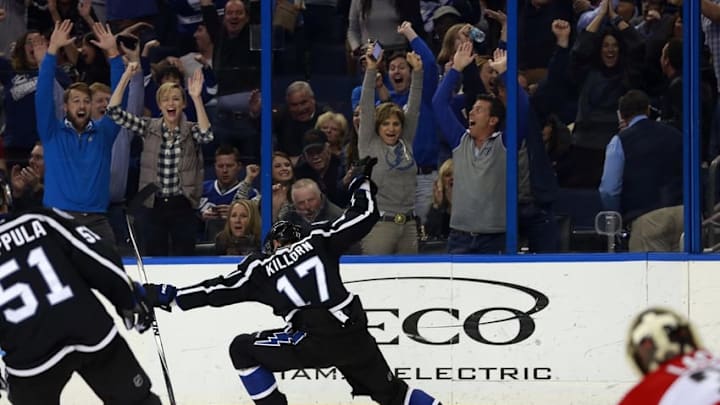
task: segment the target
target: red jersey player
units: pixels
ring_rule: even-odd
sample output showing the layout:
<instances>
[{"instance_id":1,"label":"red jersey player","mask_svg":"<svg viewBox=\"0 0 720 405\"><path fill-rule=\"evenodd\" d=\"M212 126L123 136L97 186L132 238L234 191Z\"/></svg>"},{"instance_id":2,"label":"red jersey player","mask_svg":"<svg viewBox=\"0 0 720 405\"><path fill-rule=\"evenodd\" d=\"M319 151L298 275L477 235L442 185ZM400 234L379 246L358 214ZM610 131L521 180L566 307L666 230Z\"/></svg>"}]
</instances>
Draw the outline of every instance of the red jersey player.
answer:
<instances>
[{"instance_id":1,"label":"red jersey player","mask_svg":"<svg viewBox=\"0 0 720 405\"><path fill-rule=\"evenodd\" d=\"M720 358L704 350L700 349L692 330L687 320L678 314L666 309L652 308L640 313L633 323L628 340L628 352L634 364L645 377L621 400L620 405L720 405Z\"/></svg>"}]
</instances>

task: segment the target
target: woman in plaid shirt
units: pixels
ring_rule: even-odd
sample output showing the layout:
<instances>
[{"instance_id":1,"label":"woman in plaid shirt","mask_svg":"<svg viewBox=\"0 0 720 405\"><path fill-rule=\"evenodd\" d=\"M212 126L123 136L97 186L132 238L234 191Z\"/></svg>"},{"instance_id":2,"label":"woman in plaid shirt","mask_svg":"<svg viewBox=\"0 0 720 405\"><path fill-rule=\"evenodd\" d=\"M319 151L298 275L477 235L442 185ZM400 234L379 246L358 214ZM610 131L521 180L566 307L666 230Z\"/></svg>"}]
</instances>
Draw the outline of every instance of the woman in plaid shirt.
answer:
<instances>
[{"instance_id":1,"label":"woman in plaid shirt","mask_svg":"<svg viewBox=\"0 0 720 405\"><path fill-rule=\"evenodd\" d=\"M130 62L109 102L107 113L117 124L130 129L143 137L144 145L141 157L140 188L152 182L160 185L160 192L144 201L149 215L144 222L148 228L140 233L148 236L145 242L145 254L156 256L171 255L189 256L193 254L197 229L195 213L202 192L203 160L200 144L210 143L214 138L201 96L203 76L199 69L188 81L188 92L197 112L198 123L187 121L182 112L186 102L183 89L176 83L165 83L157 90L156 99L162 114L161 118L142 118L122 110L120 106L125 89L134 73L139 69L139 64Z\"/></svg>"}]
</instances>

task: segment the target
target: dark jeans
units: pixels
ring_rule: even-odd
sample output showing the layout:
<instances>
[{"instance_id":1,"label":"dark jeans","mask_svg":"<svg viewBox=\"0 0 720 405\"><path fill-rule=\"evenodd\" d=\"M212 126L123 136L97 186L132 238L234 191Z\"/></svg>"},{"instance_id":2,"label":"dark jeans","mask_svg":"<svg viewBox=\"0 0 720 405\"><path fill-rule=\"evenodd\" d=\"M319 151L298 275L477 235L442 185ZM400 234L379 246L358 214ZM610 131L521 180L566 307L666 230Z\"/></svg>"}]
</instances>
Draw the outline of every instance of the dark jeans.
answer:
<instances>
[{"instance_id":1,"label":"dark jeans","mask_svg":"<svg viewBox=\"0 0 720 405\"><path fill-rule=\"evenodd\" d=\"M505 249L505 233L495 233L487 234L467 232L451 229L448 239L447 245L449 254L501 254Z\"/></svg>"},{"instance_id":2,"label":"dark jeans","mask_svg":"<svg viewBox=\"0 0 720 405\"><path fill-rule=\"evenodd\" d=\"M198 222L189 200L184 195L164 198L156 197L153 208L145 210L146 216L144 222L145 248L145 254L152 256L193 256Z\"/></svg>"},{"instance_id":3,"label":"dark jeans","mask_svg":"<svg viewBox=\"0 0 720 405\"><path fill-rule=\"evenodd\" d=\"M559 252L560 248L560 237L559 228L552 211L548 208L543 208L534 203L518 204L518 215L519 235L527 238L530 252L537 253L548 253Z\"/></svg>"}]
</instances>

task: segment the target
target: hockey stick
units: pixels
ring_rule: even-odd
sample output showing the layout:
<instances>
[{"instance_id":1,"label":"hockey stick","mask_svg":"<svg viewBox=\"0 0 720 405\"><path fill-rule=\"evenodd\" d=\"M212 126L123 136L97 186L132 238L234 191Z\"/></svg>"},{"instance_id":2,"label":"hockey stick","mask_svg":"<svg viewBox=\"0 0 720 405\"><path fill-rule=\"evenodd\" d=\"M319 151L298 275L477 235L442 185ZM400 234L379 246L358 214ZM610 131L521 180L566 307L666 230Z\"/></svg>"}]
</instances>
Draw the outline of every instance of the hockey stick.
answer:
<instances>
[{"instance_id":1,"label":"hockey stick","mask_svg":"<svg viewBox=\"0 0 720 405\"><path fill-rule=\"evenodd\" d=\"M128 205L125 217L129 235L136 258L139 275L145 285L148 283L148 279L136 240L133 224L135 218L142 207L145 200L155 194L160 189L156 184L150 183L138 192L133 199ZM158 323L155 316L154 308L150 308L151 313L153 320L151 325L155 342L159 357L169 399L171 405L176 405L173 387L171 382L163 344L160 334Z\"/></svg>"}]
</instances>

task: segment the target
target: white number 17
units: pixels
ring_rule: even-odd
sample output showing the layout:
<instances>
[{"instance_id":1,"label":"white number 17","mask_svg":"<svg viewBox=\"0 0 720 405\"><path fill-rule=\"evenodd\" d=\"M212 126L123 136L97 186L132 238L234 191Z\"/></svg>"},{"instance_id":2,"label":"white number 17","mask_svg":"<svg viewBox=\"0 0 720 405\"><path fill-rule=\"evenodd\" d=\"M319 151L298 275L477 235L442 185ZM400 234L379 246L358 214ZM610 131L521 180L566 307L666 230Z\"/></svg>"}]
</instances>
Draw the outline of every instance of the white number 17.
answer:
<instances>
[{"instance_id":1,"label":"white number 17","mask_svg":"<svg viewBox=\"0 0 720 405\"><path fill-rule=\"evenodd\" d=\"M318 293L321 302L325 302L329 299L329 295L324 266L318 256L314 256L295 266L294 269L300 278L304 278L312 271L315 275ZM286 276L282 276L277 281L276 286L278 291L283 293L299 308L311 304L301 296Z\"/></svg>"}]
</instances>

